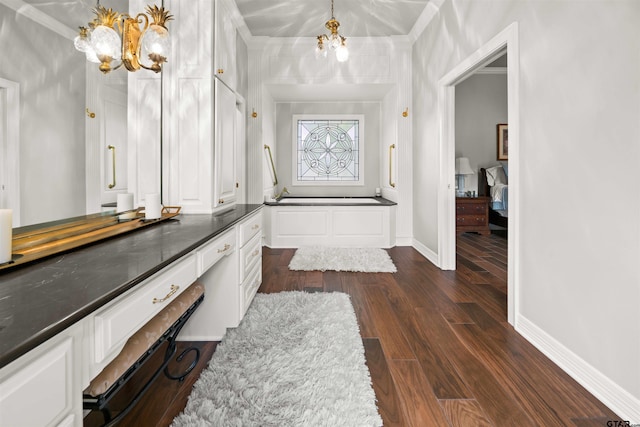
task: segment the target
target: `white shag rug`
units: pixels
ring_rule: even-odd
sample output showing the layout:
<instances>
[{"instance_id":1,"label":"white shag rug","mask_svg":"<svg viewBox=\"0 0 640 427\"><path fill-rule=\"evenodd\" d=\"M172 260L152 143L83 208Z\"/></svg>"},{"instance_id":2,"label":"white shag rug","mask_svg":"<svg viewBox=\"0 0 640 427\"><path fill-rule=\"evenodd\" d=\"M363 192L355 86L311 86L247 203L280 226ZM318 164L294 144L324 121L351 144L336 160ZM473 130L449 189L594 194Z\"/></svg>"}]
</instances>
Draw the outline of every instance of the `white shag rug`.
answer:
<instances>
[{"instance_id":1,"label":"white shag rug","mask_svg":"<svg viewBox=\"0 0 640 427\"><path fill-rule=\"evenodd\" d=\"M364 350L353 307L347 294L333 293L282 292L274 294L257 294L239 328L229 330L217 348L209 364L195 384L184 411L173 420L172 427L239 426L382 426L382 420L377 410L369 372L365 363Z\"/></svg>"},{"instance_id":2,"label":"white shag rug","mask_svg":"<svg viewBox=\"0 0 640 427\"><path fill-rule=\"evenodd\" d=\"M364 272L396 272L397 270L393 262L388 254L384 249L374 248L344 248L322 247L302 247L297 250L290 262L289 267L290 270L299 270L308 271L317 270L324 271L328 270L341 271Z\"/></svg>"}]
</instances>

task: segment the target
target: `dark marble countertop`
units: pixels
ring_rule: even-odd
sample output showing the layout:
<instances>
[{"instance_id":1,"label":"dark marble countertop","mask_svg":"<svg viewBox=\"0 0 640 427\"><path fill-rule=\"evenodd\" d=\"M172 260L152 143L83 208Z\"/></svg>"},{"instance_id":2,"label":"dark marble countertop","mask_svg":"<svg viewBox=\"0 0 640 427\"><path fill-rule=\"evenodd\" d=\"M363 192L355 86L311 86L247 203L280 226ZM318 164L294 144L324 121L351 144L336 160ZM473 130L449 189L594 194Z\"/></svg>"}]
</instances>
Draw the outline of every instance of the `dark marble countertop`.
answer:
<instances>
[{"instance_id":1,"label":"dark marble countertop","mask_svg":"<svg viewBox=\"0 0 640 427\"><path fill-rule=\"evenodd\" d=\"M397 203L382 197L352 197L346 196L342 197L336 196L298 196L291 195L280 198L278 201L265 201L264 204L268 206L392 206L397 205ZM335 199L330 201L327 199Z\"/></svg>"},{"instance_id":2,"label":"dark marble countertop","mask_svg":"<svg viewBox=\"0 0 640 427\"><path fill-rule=\"evenodd\" d=\"M263 206L255 205L238 205L224 212L211 215L180 215L173 219L142 229L39 261L23 267L0 272L0 368L14 360L88 315L165 267L225 231Z\"/></svg>"}]
</instances>

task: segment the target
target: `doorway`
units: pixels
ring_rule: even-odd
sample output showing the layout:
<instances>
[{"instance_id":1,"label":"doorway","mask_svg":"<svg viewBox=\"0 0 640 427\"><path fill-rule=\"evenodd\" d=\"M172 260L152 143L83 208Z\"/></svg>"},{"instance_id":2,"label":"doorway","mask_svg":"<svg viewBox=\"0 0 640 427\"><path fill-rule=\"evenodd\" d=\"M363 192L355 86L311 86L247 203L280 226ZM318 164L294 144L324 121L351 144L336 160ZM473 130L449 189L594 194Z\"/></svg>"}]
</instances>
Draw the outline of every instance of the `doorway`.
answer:
<instances>
[{"instance_id":1,"label":"doorway","mask_svg":"<svg viewBox=\"0 0 640 427\"><path fill-rule=\"evenodd\" d=\"M453 271L456 267L455 194L455 86L460 83L497 58L507 53L508 63L507 85L508 89L508 116L510 145L509 150L510 168L509 172L510 202L508 232L507 310L509 323L515 326L518 316L518 254L519 158L519 66L518 24L513 23L466 59L441 79L438 84L439 110L441 125L440 160L440 179L438 203L438 255L440 268Z\"/></svg>"}]
</instances>

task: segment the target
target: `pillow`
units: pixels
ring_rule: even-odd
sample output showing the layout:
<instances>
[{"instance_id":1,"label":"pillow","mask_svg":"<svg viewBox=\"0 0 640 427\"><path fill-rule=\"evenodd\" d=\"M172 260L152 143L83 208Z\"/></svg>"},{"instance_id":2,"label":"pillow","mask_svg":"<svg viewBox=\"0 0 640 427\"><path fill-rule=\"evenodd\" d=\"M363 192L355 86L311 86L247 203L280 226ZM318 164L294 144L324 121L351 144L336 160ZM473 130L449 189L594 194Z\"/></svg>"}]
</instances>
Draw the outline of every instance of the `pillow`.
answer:
<instances>
[{"instance_id":1,"label":"pillow","mask_svg":"<svg viewBox=\"0 0 640 427\"><path fill-rule=\"evenodd\" d=\"M505 175L507 178L508 180L508 163L502 163L502 167L504 171Z\"/></svg>"},{"instance_id":2,"label":"pillow","mask_svg":"<svg viewBox=\"0 0 640 427\"><path fill-rule=\"evenodd\" d=\"M486 174L487 182L489 186L493 186L497 184L502 184L507 185L507 179L502 166L494 166L486 169Z\"/></svg>"}]
</instances>

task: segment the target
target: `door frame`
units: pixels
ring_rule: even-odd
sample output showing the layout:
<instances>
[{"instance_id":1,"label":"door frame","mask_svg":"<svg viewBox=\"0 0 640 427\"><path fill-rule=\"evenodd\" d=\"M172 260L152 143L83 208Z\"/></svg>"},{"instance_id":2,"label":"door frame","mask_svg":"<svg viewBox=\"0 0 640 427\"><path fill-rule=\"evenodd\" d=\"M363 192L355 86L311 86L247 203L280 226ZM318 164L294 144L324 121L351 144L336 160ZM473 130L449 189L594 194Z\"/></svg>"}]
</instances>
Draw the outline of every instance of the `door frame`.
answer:
<instances>
[{"instance_id":1,"label":"door frame","mask_svg":"<svg viewBox=\"0 0 640 427\"><path fill-rule=\"evenodd\" d=\"M19 151L20 145L20 83L0 78L0 88L5 94L6 102L3 120L7 126L5 137L6 159L3 155L6 161L2 169L5 176L0 178L6 185L5 191L8 203L12 210L13 228L20 226L20 155Z\"/></svg>"},{"instance_id":2,"label":"door frame","mask_svg":"<svg viewBox=\"0 0 640 427\"><path fill-rule=\"evenodd\" d=\"M507 58L509 145L509 199L508 236L507 304L508 322L515 327L519 312L519 232L520 180L519 83L519 38L518 23L514 22L455 67L438 81L438 90L440 129L440 170L438 198L438 262L441 269L448 270L455 270L456 264L455 197L455 86L506 52Z\"/></svg>"}]
</instances>

